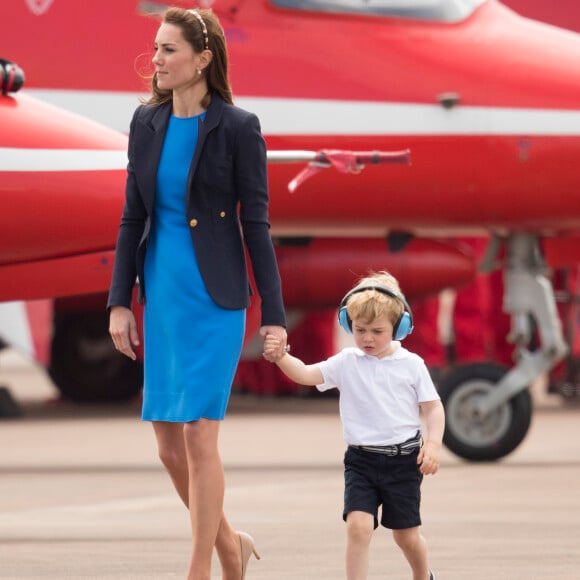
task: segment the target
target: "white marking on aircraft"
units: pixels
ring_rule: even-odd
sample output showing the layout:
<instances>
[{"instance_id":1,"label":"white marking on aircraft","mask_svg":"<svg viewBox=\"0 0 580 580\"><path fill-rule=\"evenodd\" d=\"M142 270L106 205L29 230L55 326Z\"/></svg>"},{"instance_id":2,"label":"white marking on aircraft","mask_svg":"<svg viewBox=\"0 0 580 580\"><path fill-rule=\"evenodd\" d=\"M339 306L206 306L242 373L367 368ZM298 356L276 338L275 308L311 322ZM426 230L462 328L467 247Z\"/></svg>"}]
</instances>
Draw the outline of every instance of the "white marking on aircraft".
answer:
<instances>
[{"instance_id":1,"label":"white marking on aircraft","mask_svg":"<svg viewBox=\"0 0 580 580\"><path fill-rule=\"evenodd\" d=\"M94 150L60 149L35 149L13 148L0 148L0 172L40 172L125 170L127 166L127 153L123 150Z\"/></svg>"},{"instance_id":2,"label":"white marking on aircraft","mask_svg":"<svg viewBox=\"0 0 580 580\"><path fill-rule=\"evenodd\" d=\"M468 135L580 136L580 110L536 109L525 108L456 106L450 109L435 104L370 102L250 97L238 97L235 101L238 106L258 114L265 135L445 135L455 136ZM127 92L42 90L28 90L30 95L93 119L127 134L133 112L139 103L139 99L148 95Z\"/></svg>"}]
</instances>

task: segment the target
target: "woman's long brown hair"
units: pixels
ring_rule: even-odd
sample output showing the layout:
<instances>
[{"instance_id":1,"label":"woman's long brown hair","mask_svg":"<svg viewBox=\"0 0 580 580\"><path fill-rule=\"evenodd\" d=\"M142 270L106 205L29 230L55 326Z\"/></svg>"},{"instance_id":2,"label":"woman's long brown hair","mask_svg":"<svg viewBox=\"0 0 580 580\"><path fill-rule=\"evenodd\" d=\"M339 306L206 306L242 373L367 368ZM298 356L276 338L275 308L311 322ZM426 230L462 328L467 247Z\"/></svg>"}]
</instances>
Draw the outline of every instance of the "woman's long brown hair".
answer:
<instances>
[{"instance_id":1,"label":"woman's long brown hair","mask_svg":"<svg viewBox=\"0 0 580 580\"><path fill-rule=\"evenodd\" d=\"M228 77L228 56L225 35L218 18L211 9L195 9L207 27L207 45L212 54L212 60L204 70L208 87L208 93L202 102L202 106L207 109L212 93L217 93L226 103L233 104L233 99ZM190 10L172 7L165 12L163 22L179 27L185 39L192 47L195 53L200 53L205 49L206 43L203 28L197 16ZM157 105L170 101L172 97L172 90L160 90L157 85L157 79L155 73L151 80L151 97L144 102L148 104Z\"/></svg>"}]
</instances>

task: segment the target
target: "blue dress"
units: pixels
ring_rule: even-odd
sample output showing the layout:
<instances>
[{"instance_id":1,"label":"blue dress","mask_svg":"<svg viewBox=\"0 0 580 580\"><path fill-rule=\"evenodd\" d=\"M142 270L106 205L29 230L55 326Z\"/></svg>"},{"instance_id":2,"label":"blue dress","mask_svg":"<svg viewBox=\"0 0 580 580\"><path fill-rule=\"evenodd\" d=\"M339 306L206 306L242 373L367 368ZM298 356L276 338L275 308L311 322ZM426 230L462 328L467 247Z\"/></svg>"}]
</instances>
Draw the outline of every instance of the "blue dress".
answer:
<instances>
[{"instance_id":1,"label":"blue dress","mask_svg":"<svg viewBox=\"0 0 580 580\"><path fill-rule=\"evenodd\" d=\"M153 421L188 422L203 418L223 420L230 395L232 382L241 352L245 327L245 310L227 310L217 305L208 294L200 274L185 212L187 177L197 142L199 117L181 118L171 116L158 169L154 219L144 269L147 291L144 313L144 382L142 419Z\"/></svg>"}]
</instances>

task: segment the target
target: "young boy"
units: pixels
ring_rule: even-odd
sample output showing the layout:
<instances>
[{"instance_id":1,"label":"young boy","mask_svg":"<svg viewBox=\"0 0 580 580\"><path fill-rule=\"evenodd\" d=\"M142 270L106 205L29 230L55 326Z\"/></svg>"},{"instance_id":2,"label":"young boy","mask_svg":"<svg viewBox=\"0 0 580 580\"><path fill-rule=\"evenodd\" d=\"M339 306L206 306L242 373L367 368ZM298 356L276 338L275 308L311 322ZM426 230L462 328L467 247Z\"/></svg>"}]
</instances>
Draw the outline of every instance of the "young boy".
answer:
<instances>
[{"instance_id":1,"label":"young boy","mask_svg":"<svg viewBox=\"0 0 580 580\"><path fill-rule=\"evenodd\" d=\"M366 277L344 297L339 313L340 326L353 333L356 347L346 348L325 361L308 365L288 353L276 357L279 341L274 335L266 335L263 357L277 364L286 375L299 384L315 386L322 391L337 387L340 392L340 411L344 437L348 445L344 460L345 470L344 519L347 527L346 580L363 580L367 578L370 544L373 532L378 526L378 507L382 506L381 525L392 530L394 539L409 563L415 580L435 580L428 566L426 542L420 532L420 487L423 475L434 474L438 469L445 421L443 407L423 360L417 355L403 348L399 342L413 330L412 314L395 278L385 271ZM420 410L426 419L427 437L422 446Z\"/></svg>"}]
</instances>

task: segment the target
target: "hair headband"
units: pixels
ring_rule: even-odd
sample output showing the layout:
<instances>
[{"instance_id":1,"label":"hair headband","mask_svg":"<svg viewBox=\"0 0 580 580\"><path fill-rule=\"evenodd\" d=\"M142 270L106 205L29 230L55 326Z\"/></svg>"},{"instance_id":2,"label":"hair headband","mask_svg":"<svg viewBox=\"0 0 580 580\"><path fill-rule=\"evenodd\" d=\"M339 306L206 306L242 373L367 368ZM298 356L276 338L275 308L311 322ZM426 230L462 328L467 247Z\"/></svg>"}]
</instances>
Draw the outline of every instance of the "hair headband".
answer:
<instances>
[{"instance_id":1,"label":"hair headband","mask_svg":"<svg viewBox=\"0 0 580 580\"><path fill-rule=\"evenodd\" d=\"M196 17L200 24L203 36L204 42L204 46L205 50L209 50L209 40L207 27L205 22L199 12L195 9L187 10Z\"/></svg>"}]
</instances>

